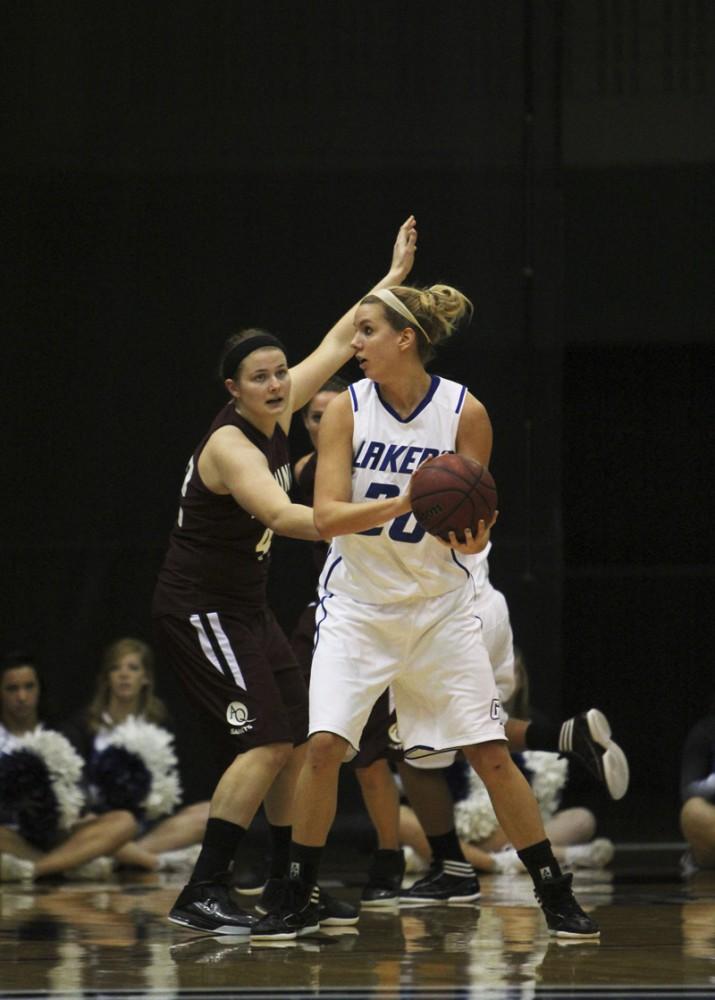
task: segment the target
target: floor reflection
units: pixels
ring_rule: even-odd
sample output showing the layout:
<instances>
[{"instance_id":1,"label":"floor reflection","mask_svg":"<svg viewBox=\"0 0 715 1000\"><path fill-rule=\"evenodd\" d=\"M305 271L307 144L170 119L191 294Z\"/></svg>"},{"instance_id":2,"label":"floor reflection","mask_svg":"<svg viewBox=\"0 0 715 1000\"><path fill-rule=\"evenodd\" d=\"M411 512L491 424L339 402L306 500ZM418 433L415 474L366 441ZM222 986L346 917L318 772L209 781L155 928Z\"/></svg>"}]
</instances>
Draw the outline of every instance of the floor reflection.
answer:
<instances>
[{"instance_id":1,"label":"floor reflection","mask_svg":"<svg viewBox=\"0 0 715 1000\"><path fill-rule=\"evenodd\" d=\"M313 937L273 947L252 946L247 938L200 936L167 923L165 916L179 885L169 878L150 875L103 884L7 885L0 887L0 985L3 997L24 994L71 997L93 992L108 996L122 992L170 999L203 993L246 995L261 990L264 996L427 996L528 998L547 995L548 989L578 991L621 988L688 988L715 993L715 873L702 873L684 884L677 876L637 879L611 872L593 872L577 877L578 896L585 908L594 911L602 926L602 942L572 943L550 939L528 878L522 876L485 878L480 906L414 907L364 913L358 928L332 928ZM357 889L342 889L342 897L356 899Z\"/></svg>"}]
</instances>

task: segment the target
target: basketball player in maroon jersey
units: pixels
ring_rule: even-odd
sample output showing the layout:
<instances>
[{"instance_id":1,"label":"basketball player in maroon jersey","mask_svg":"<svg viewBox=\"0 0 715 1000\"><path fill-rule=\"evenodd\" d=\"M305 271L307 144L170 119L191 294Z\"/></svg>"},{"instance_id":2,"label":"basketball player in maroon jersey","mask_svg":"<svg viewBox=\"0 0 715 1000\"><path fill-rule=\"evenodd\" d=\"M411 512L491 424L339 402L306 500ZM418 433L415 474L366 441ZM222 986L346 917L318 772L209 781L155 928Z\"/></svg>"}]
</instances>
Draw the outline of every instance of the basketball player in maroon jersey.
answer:
<instances>
[{"instance_id":1,"label":"basketball player in maroon jersey","mask_svg":"<svg viewBox=\"0 0 715 1000\"><path fill-rule=\"evenodd\" d=\"M308 718L307 686L290 646L265 602L268 559L273 534L318 541L311 508L291 502L287 493L291 479L287 434L291 418L352 355L354 306L336 323L309 357L289 369L284 347L276 337L259 330L244 331L228 340L221 363L221 377L231 398L213 422L190 458L181 489L179 510L156 586L153 607L157 646L180 679L193 703L221 737L229 739L235 756L216 786L200 855L191 878L175 902L168 919L183 926L212 933L248 933L252 918L230 898L229 872L236 850L262 802L270 825L273 854L270 876L286 875L291 828L294 782L303 760ZM411 271L417 239L415 218L410 215L397 234L390 269L375 289L398 283ZM332 900L333 912L321 912L322 922L352 923L357 918L354 909Z\"/></svg>"}]
</instances>

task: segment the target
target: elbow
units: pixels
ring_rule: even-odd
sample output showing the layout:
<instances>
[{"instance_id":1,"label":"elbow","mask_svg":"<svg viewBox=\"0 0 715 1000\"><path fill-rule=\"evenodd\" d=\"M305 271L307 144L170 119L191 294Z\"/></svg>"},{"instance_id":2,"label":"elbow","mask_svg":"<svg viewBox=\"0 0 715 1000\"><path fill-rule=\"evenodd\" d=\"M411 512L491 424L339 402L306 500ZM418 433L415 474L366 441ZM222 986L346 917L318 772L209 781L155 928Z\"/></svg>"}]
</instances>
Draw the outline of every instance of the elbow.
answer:
<instances>
[{"instance_id":1,"label":"elbow","mask_svg":"<svg viewBox=\"0 0 715 1000\"><path fill-rule=\"evenodd\" d=\"M326 541L330 541L334 533L331 528L329 521L324 512L314 508L313 515L314 524L317 531L321 538Z\"/></svg>"},{"instance_id":2,"label":"elbow","mask_svg":"<svg viewBox=\"0 0 715 1000\"><path fill-rule=\"evenodd\" d=\"M270 529L275 534L282 534L283 522L280 514L270 515L261 517L261 521L267 529Z\"/></svg>"}]
</instances>

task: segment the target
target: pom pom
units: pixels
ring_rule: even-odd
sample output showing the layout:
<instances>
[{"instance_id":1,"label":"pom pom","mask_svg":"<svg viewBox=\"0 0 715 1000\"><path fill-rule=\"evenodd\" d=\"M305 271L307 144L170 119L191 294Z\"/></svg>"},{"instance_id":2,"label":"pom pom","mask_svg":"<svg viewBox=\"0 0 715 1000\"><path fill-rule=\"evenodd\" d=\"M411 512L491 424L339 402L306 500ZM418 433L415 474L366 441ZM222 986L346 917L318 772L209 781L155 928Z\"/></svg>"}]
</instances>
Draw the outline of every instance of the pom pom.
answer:
<instances>
[{"instance_id":1,"label":"pom pom","mask_svg":"<svg viewBox=\"0 0 715 1000\"><path fill-rule=\"evenodd\" d=\"M546 751L525 751L522 755L523 762L527 770L529 780L543 819L547 820L555 814L559 807L563 790L567 782L569 765L568 759Z\"/></svg>"},{"instance_id":2,"label":"pom pom","mask_svg":"<svg viewBox=\"0 0 715 1000\"><path fill-rule=\"evenodd\" d=\"M124 808L143 815L152 820L173 812L181 800L181 787L177 769L178 763L173 747L173 737L166 729L132 716L104 736L105 748L97 755L90 768L90 779L101 802L109 808Z\"/></svg>"},{"instance_id":3,"label":"pom pom","mask_svg":"<svg viewBox=\"0 0 715 1000\"><path fill-rule=\"evenodd\" d=\"M460 838L472 843L479 843L488 837L497 827L498 823L486 788L476 773L472 770L469 776L469 792L467 797L456 803L454 808L455 818L455 829Z\"/></svg>"},{"instance_id":4,"label":"pom pom","mask_svg":"<svg viewBox=\"0 0 715 1000\"><path fill-rule=\"evenodd\" d=\"M12 752L0 756L0 807L16 819L21 834L29 841L37 846L45 848L51 844L59 832L68 830L76 823L85 801L80 782L83 765L80 757L65 737L58 733L39 727L17 740L18 746Z\"/></svg>"},{"instance_id":5,"label":"pom pom","mask_svg":"<svg viewBox=\"0 0 715 1000\"><path fill-rule=\"evenodd\" d=\"M89 769L89 779L96 805L103 811L111 809L124 809L135 812L141 811L141 804L151 789L151 775L142 758L120 746L111 745L96 756Z\"/></svg>"}]
</instances>

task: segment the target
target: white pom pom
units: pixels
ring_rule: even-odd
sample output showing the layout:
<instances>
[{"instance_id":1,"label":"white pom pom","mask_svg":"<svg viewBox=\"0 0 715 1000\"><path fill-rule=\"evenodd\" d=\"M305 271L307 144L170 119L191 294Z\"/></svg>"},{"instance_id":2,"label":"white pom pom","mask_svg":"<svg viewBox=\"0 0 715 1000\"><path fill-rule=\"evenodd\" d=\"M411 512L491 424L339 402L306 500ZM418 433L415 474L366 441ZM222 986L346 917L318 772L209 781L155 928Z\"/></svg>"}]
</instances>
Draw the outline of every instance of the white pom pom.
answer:
<instances>
[{"instance_id":1,"label":"white pom pom","mask_svg":"<svg viewBox=\"0 0 715 1000\"><path fill-rule=\"evenodd\" d=\"M530 783L544 820L551 818L559 808L562 792L568 777L568 760L554 753L545 751L526 751L522 754L525 765L530 773Z\"/></svg>"},{"instance_id":2,"label":"white pom pom","mask_svg":"<svg viewBox=\"0 0 715 1000\"><path fill-rule=\"evenodd\" d=\"M174 736L163 728L149 722L131 716L106 735L105 746L116 745L140 757L151 775L151 786L148 794L141 804L148 819L154 819L172 813L181 800L182 792L178 771L178 762L173 747Z\"/></svg>"},{"instance_id":3,"label":"white pom pom","mask_svg":"<svg viewBox=\"0 0 715 1000\"><path fill-rule=\"evenodd\" d=\"M470 769L469 780L469 792L467 796L455 804L455 828L459 837L472 843L478 843L487 838L498 826L498 822L485 786L476 773Z\"/></svg>"},{"instance_id":4,"label":"white pom pom","mask_svg":"<svg viewBox=\"0 0 715 1000\"><path fill-rule=\"evenodd\" d=\"M31 732L19 738L19 743L42 759L49 773L53 791L56 797L59 810L58 829L67 831L77 822L85 802L85 796L80 784L83 770L83 761L67 739L61 734L52 730L46 730L40 725Z\"/></svg>"}]
</instances>

